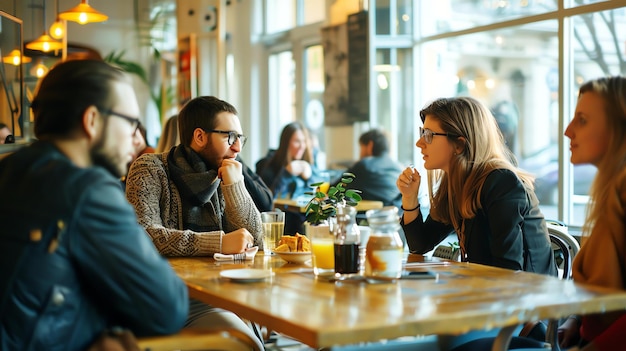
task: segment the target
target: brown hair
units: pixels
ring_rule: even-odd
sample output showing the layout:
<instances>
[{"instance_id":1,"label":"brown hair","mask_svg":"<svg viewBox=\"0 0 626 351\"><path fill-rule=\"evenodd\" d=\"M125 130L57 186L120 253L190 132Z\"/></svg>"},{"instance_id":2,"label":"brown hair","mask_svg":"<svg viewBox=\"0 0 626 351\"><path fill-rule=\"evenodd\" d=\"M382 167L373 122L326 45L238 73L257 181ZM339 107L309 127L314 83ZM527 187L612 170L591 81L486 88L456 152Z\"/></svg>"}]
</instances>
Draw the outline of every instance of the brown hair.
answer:
<instances>
[{"instance_id":1,"label":"brown hair","mask_svg":"<svg viewBox=\"0 0 626 351\"><path fill-rule=\"evenodd\" d=\"M213 96L200 96L188 101L181 110L178 115L178 127L181 145L190 146L193 138L193 133L196 128L200 128L206 131L214 129L216 124L216 116L222 112L229 112L235 115L238 115L236 108L227 102L219 99Z\"/></svg>"},{"instance_id":2,"label":"brown hair","mask_svg":"<svg viewBox=\"0 0 626 351\"><path fill-rule=\"evenodd\" d=\"M515 157L506 146L496 121L490 110L477 100L470 97L457 97L437 99L420 111L421 120L425 120L426 115L439 121L443 131L450 134L449 138L462 146L462 152L455 157L451 165L448 173L438 170L429 170L428 175L431 203L431 216L436 220L444 223L456 225L463 218L473 218L481 207L480 198L482 187L486 178L495 169L506 169L514 172L529 192L533 192L533 176L517 168L514 164Z\"/></svg>"}]
</instances>

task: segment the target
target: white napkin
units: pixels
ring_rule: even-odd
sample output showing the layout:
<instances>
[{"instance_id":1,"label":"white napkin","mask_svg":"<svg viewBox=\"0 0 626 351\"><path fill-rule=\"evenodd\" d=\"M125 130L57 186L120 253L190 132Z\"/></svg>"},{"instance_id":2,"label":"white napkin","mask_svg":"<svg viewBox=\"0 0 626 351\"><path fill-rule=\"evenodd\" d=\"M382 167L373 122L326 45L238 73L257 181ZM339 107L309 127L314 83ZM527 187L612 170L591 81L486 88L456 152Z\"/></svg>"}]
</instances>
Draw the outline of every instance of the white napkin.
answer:
<instances>
[{"instance_id":1,"label":"white napkin","mask_svg":"<svg viewBox=\"0 0 626 351\"><path fill-rule=\"evenodd\" d=\"M236 255L232 254L227 254L215 253L213 257L216 261L233 261ZM245 250L245 260L253 260L255 256L258 251L258 246L254 246Z\"/></svg>"}]
</instances>

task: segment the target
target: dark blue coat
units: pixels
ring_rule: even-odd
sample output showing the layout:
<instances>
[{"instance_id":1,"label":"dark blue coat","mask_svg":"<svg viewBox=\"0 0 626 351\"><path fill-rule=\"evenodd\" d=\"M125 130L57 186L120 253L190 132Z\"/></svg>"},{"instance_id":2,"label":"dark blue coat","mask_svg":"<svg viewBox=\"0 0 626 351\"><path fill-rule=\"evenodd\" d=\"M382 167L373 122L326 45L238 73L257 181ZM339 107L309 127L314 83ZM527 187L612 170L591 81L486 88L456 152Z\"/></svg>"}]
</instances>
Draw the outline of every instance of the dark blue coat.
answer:
<instances>
[{"instance_id":1,"label":"dark blue coat","mask_svg":"<svg viewBox=\"0 0 626 351\"><path fill-rule=\"evenodd\" d=\"M396 186L396 182L402 170L402 168L399 163L390 158L386 153L380 156L373 156L362 158L346 171L355 174L356 178L347 187L350 189L356 189L362 191L361 195L363 199L370 200L382 201L385 206L397 206L399 209L401 205L401 194ZM338 180L333 183L336 185Z\"/></svg>"},{"instance_id":2,"label":"dark blue coat","mask_svg":"<svg viewBox=\"0 0 626 351\"><path fill-rule=\"evenodd\" d=\"M85 350L104 329L114 326L129 328L138 336L174 333L183 326L188 314L188 299L186 287L156 250L148 236L138 224L134 210L126 200L117 179L101 167L78 168L52 145L43 141L22 149L0 162L0 315L0 350Z\"/></svg>"}]
</instances>

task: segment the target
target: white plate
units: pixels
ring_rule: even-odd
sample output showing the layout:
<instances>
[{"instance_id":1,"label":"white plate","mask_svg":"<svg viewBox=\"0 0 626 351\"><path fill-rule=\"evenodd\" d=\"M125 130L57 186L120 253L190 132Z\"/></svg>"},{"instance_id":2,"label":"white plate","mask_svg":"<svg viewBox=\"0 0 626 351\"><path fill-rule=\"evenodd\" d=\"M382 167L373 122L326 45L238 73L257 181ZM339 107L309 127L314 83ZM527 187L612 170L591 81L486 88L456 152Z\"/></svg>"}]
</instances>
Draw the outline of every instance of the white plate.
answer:
<instances>
[{"instance_id":1,"label":"white plate","mask_svg":"<svg viewBox=\"0 0 626 351\"><path fill-rule=\"evenodd\" d=\"M256 282L261 281L271 276L272 272L267 270L257 269L243 268L245 269L239 269L225 270L220 272L220 277L242 282Z\"/></svg>"}]
</instances>

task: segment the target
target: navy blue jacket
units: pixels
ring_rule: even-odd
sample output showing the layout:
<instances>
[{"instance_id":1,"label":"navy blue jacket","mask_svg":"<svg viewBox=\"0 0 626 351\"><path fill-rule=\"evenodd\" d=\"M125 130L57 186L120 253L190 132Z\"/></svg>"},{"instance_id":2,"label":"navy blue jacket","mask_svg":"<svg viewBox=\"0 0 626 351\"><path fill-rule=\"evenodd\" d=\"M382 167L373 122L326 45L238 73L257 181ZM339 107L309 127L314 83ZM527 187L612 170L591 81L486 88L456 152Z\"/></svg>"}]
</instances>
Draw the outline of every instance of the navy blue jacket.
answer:
<instances>
[{"instance_id":1,"label":"navy blue jacket","mask_svg":"<svg viewBox=\"0 0 626 351\"><path fill-rule=\"evenodd\" d=\"M533 191L528 191L514 173L508 170L494 170L487 177L483 185L480 197L482 207L474 218L465 220L465 245L467 252L467 261L514 270L520 270L556 276L557 270L545 220L538 206L538 201ZM413 222L402 226L411 252L422 254L431 250L454 231L454 227L435 221L429 215L424 223L421 213Z\"/></svg>"},{"instance_id":2,"label":"navy blue jacket","mask_svg":"<svg viewBox=\"0 0 626 351\"><path fill-rule=\"evenodd\" d=\"M385 206L397 206L400 210L402 196L397 187L396 182L403 169L400 164L389 157L387 153L379 156L373 156L362 158L349 168L346 172L355 174L356 178L347 187L350 189L356 189L362 191L361 195L363 199L370 200L382 201ZM335 185L339 182L339 178L332 183Z\"/></svg>"},{"instance_id":3,"label":"navy blue jacket","mask_svg":"<svg viewBox=\"0 0 626 351\"><path fill-rule=\"evenodd\" d=\"M78 168L52 145L45 142L36 142L31 146L23 148L0 162L0 321L0 350L84 350L107 328L114 326L128 328L139 336L174 333L182 327L188 315L188 297L186 288L165 259L160 256L148 236L138 224L134 210L126 200L117 179L101 167Z\"/></svg>"}]
</instances>

